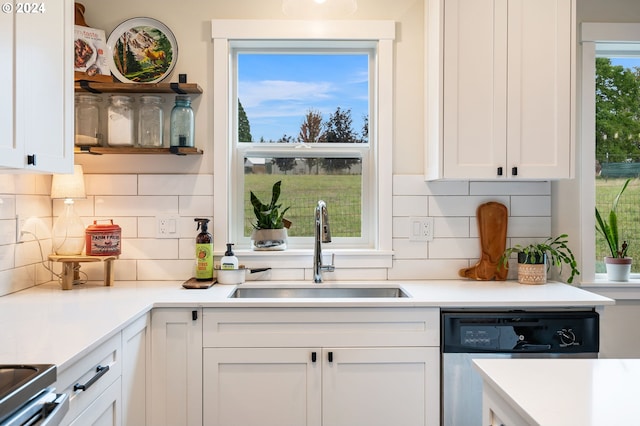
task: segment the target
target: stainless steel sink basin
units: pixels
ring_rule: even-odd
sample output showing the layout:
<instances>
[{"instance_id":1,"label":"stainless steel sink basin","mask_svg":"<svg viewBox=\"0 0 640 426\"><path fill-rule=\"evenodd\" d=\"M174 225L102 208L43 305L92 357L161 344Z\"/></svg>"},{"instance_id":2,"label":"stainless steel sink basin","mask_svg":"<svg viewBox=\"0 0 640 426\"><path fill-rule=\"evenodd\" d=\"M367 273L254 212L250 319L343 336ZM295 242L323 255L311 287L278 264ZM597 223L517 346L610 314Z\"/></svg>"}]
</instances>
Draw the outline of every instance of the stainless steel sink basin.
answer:
<instances>
[{"instance_id":1,"label":"stainless steel sink basin","mask_svg":"<svg viewBox=\"0 0 640 426\"><path fill-rule=\"evenodd\" d=\"M411 297L400 288L396 287L331 287L318 286L314 287L238 287L228 298L404 298Z\"/></svg>"}]
</instances>

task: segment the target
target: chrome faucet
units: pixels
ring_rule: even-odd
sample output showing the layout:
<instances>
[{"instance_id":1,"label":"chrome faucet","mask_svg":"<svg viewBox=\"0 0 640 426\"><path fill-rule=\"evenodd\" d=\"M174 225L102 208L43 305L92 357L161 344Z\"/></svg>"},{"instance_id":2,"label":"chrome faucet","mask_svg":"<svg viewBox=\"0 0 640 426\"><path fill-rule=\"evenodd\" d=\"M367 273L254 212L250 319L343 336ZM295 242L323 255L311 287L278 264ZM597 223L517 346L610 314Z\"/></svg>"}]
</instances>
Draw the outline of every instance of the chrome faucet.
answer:
<instances>
[{"instance_id":1,"label":"chrome faucet","mask_svg":"<svg viewBox=\"0 0 640 426\"><path fill-rule=\"evenodd\" d=\"M327 265L323 265L322 254L322 242L327 243L331 242L331 235L326 204L323 200L319 200L315 209L315 237L313 266L314 282L317 283L322 283L322 271L326 271L331 272L335 270L334 263L335 254L333 255L331 264Z\"/></svg>"}]
</instances>

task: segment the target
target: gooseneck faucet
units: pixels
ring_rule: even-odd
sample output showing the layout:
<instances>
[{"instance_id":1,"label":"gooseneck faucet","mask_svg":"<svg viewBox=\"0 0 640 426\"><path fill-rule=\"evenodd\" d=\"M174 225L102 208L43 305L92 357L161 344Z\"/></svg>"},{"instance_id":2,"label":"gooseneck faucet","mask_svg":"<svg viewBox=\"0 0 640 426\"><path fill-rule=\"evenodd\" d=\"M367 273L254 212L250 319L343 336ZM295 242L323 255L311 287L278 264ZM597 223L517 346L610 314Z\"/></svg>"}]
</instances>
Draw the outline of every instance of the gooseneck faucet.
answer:
<instances>
[{"instance_id":1,"label":"gooseneck faucet","mask_svg":"<svg viewBox=\"0 0 640 426\"><path fill-rule=\"evenodd\" d=\"M322 242L327 243L331 242L331 236L327 209L325 201L319 200L315 209L315 237L313 266L314 282L317 283L322 283L322 271L326 271L331 272L335 270L333 263L334 256L332 256L332 264L327 265L323 265L322 254Z\"/></svg>"}]
</instances>

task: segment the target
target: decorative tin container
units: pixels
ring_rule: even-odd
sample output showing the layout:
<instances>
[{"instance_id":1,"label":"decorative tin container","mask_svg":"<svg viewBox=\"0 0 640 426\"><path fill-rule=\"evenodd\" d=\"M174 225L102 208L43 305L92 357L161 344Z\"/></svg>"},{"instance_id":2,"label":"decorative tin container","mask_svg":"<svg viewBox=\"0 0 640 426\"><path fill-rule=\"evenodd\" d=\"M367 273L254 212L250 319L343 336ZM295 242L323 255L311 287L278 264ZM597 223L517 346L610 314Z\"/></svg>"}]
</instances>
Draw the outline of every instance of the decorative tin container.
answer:
<instances>
[{"instance_id":1,"label":"decorative tin container","mask_svg":"<svg viewBox=\"0 0 640 426\"><path fill-rule=\"evenodd\" d=\"M110 224L97 224L98 220L94 220L93 225L89 225L86 230L86 255L91 256L117 256L121 254L121 228L117 224L113 224L113 220L109 220Z\"/></svg>"}]
</instances>

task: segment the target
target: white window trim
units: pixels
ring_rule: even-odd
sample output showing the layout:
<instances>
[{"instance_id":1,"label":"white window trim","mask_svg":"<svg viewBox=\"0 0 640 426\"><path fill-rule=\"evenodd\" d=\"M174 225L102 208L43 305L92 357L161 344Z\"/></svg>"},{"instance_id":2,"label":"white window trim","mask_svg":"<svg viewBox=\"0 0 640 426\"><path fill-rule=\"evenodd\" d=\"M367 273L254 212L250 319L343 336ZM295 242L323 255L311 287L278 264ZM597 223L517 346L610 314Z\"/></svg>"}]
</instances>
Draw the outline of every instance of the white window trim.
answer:
<instances>
[{"instance_id":1,"label":"white window trim","mask_svg":"<svg viewBox=\"0 0 640 426\"><path fill-rule=\"evenodd\" d=\"M582 59L581 92L582 99L581 118L581 182L582 218L581 222L582 246L582 277L581 286L616 284L608 281L605 274L595 274L595 181L593 177L595 160L595 61L597 53L601 51L608 51L606 44L612 45L623 43L640 43L640 24L632 23L582 23L581 28ZM637 274L633 274L629 284L640 284Z\"/></svg>"},{"instance_id":2,"label":"white window trim","mask_svg":"<svg viewBox=\"0 0 640 426\"><path fill-rule=\"evenodd\" d=\"M392 183L393 111L394 100L393 95L394 67L393 54L395 34L395 21L345 21L251 20L212 20L213 60L213 131L214 179L214 217L213 230L215 255L221 255L231 233L230 212L230 194L237 190L230 178L232 169L229 138L232 133L233 119L230 106L233 99L229 84L231 68L231 42L241 40L366 40L377 41L377 64L378 84L374 91L377 98L377 129L370 129L377 132L376 156L377 164L375 184L370 189L378 193L377 222L377 233L374 249L332 249L330 244L324 246L324 253L335 253L340 262L338 266L353 268L392 267ZM274 253L264 252L239 251L245 261L250 262L252 257L268 261L272 267L298 267L301 263L310 269L312 265L312 249L299 249Z\"/></svg>"}]
</instances>

